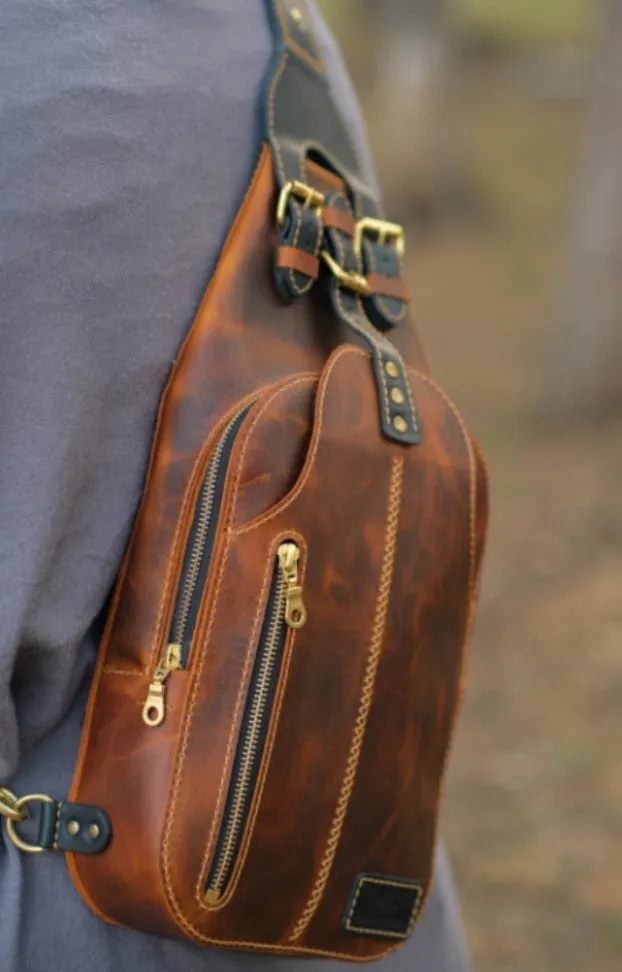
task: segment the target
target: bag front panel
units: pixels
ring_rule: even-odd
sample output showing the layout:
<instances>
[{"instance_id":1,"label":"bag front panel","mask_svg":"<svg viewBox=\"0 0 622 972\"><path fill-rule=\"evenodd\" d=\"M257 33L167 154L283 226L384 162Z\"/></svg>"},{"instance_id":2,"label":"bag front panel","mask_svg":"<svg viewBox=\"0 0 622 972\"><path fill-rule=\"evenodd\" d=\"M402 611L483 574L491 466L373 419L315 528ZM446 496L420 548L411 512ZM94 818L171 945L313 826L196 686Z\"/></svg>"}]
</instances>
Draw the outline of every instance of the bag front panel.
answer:
<instances>
[{"instance_id":1,"label":"bag front panel","mask_svg":"<svg viewBox=\"0 0 622 972\"><path fill-rule=\"evenodd\" d=\"M271 245L264 228L274 201L270 159L265 155L165 396L147 489L113 607L94 685L72 798L107 807L116 836L99 858L72 860L73 877L88 902L105 917L157 933L186 935L204 943L360 958L382 955L395 941L343 930L343 918L354 880L361 871L417 881L417 914L429 885L440 780L458 696L462 656L483 540L485 478L454 409L424 375L411 375L425 431L423 446L408 450L381 437L370 356L349 344L323 365L341 336L328 315L306 300L283 312L269 286L266 269ZM150 728L140 717L153 674L180 616L184 667L166 680L165 719ZM307 622L297 630L282 623L277 563L283 543L297 545ZM220 492L214 530L198 515L214 480ZM412 365L421 362L413 330L400 328L402 350ZM180 578L197 574L185 607L179 603ZM115 764L113 788L97 767ZM191 540L212 553L193 558ZM222 468L212 460L218 448L228 456Z\"/></svg>"}]
</instances>

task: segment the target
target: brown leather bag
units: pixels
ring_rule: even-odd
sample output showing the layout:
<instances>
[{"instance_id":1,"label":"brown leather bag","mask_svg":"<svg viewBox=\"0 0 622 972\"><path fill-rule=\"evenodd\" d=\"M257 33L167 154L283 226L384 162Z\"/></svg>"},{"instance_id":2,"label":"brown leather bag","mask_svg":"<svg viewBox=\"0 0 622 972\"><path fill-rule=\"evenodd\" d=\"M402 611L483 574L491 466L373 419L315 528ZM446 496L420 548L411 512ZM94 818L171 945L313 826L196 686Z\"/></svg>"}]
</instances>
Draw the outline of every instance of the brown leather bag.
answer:
<instances>
[{"instance_id":1,"label":"brown leather bag","mask_svg":"<svg viewBox=\"0 0 622 972\"><path fill-rule=\"evenodd\" d=\"M68 854L74 883L89 906L107 921L209 945L355 960L380 958L412 933L430 887L440 789L461 688L464 652L472 622L487 515L487 485L483 461L456 408L429 375L407 312L401 228L384 222L330 97L304 3L268 2L278 48L266 95L266 140L250 187L162 399L144 495L112 605L94 679L71 800L101 814L83 830L79 810L58 810L55 842L65 849L96 852Z\"/></svg>"}]
</instances>

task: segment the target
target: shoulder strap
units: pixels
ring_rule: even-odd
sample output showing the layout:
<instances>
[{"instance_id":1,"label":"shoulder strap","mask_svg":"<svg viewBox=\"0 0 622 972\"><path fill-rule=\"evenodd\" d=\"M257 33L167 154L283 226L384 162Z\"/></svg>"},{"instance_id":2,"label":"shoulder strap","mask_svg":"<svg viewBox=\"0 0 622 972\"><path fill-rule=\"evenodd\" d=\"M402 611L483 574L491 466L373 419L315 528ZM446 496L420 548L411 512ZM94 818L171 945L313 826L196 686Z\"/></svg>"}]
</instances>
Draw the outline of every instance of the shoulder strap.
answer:
<instances>
[{"instance_id":1,"label":"shoulder strap","mask_svg":"<svg viewBox=\"0 0 622 972\"><path fill-rule=\"evenodd\" d=\"M279 293L288 302L307 295L318 279L321 265L328 267L332 305L339 318L363 338L372 351L378 388L382 429L386 436L407 445L419 444L421 432L417 412L401 355L384 334L406 320L408 294L403 279L404 237L402 227L385 221L379 204L366 181L350 135L333 100L306 0L266 0L275 40L275 56L269 72L265 92L265 137L270 144L279 196L276 212L277 238L275 277ZM309 184L307 164L313 161L339 177L339 186L325 194Z\"/></svg>"}]
</instances>

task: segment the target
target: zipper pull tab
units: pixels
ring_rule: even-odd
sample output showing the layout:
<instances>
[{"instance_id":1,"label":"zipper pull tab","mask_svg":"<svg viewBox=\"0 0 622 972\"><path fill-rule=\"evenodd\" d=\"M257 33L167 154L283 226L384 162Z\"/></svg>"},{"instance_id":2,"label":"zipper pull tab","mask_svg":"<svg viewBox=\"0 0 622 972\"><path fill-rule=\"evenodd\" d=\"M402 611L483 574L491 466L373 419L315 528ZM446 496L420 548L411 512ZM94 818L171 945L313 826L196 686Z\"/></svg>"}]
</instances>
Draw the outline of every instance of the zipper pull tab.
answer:
<instances>
[{"instance_id":1,"label":"zipper pull tab","mask_svg":"<svg viewBox=\"0 0 622 972\"><path fill-rule=\"evenodd\" d=\"M282 543L278 550L279 562L286 586L285 597L286 597L285 618L286 623L290 628L299 629L303 627L307 620L307 613L302 594L302 588L299 582L299 571L300 551L297 545L290 542Z\"/></svg>"},{"instance_id":2,"label":"zipper pull tab","mask_svg":"<svg viewBox=\"0 0 622 972\"><path fill-rule=\"evenodd\" d=\"M165 717L165 704L166 688L165 683L172 672L181 668L181 645L173 643L168 645L154 673L153 679L149 687L147 698L143 708L142 716L144 724L153 728L161 725Z\"/></svg>"}]
</instances>

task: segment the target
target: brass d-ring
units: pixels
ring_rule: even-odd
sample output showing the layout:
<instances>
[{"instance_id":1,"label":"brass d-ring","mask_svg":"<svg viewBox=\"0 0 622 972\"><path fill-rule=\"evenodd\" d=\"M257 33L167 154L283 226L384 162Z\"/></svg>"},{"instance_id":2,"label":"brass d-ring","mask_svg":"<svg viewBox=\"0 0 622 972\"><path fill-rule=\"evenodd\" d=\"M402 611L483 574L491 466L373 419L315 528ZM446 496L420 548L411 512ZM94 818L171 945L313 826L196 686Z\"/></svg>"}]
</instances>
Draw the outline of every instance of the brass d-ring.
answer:
<instances>
[{"instance_id":1,"label":"brass d-ring","mask_svg":"<svg viewBox=\"0 0 622 972\"><path fill-rule=\"evenodd\" d=\"M11 816L7 816L5 823L6 831L9 838L16 848L25 853L36 854L44 852L46 848L28 843L18 836L16 829L16 823L25 819L24 813L21 813L18 822ZM12 810L17 811L22 811L30 802L54 803L53 799L47 795L41 794L30 794L15 800Z\"/></svg>"},{"instance_id":2,"label":"brass d-ring","mask_svg":"<svg viewBox=\"0 0 622 972\"><path fill-rule=\"evenodd\" d=\"M15 808L18 799L14 793L6 788L0 786L0 815L17 823L22 821L25 816L24 811Z\"/></svg>"}]
</instances>

